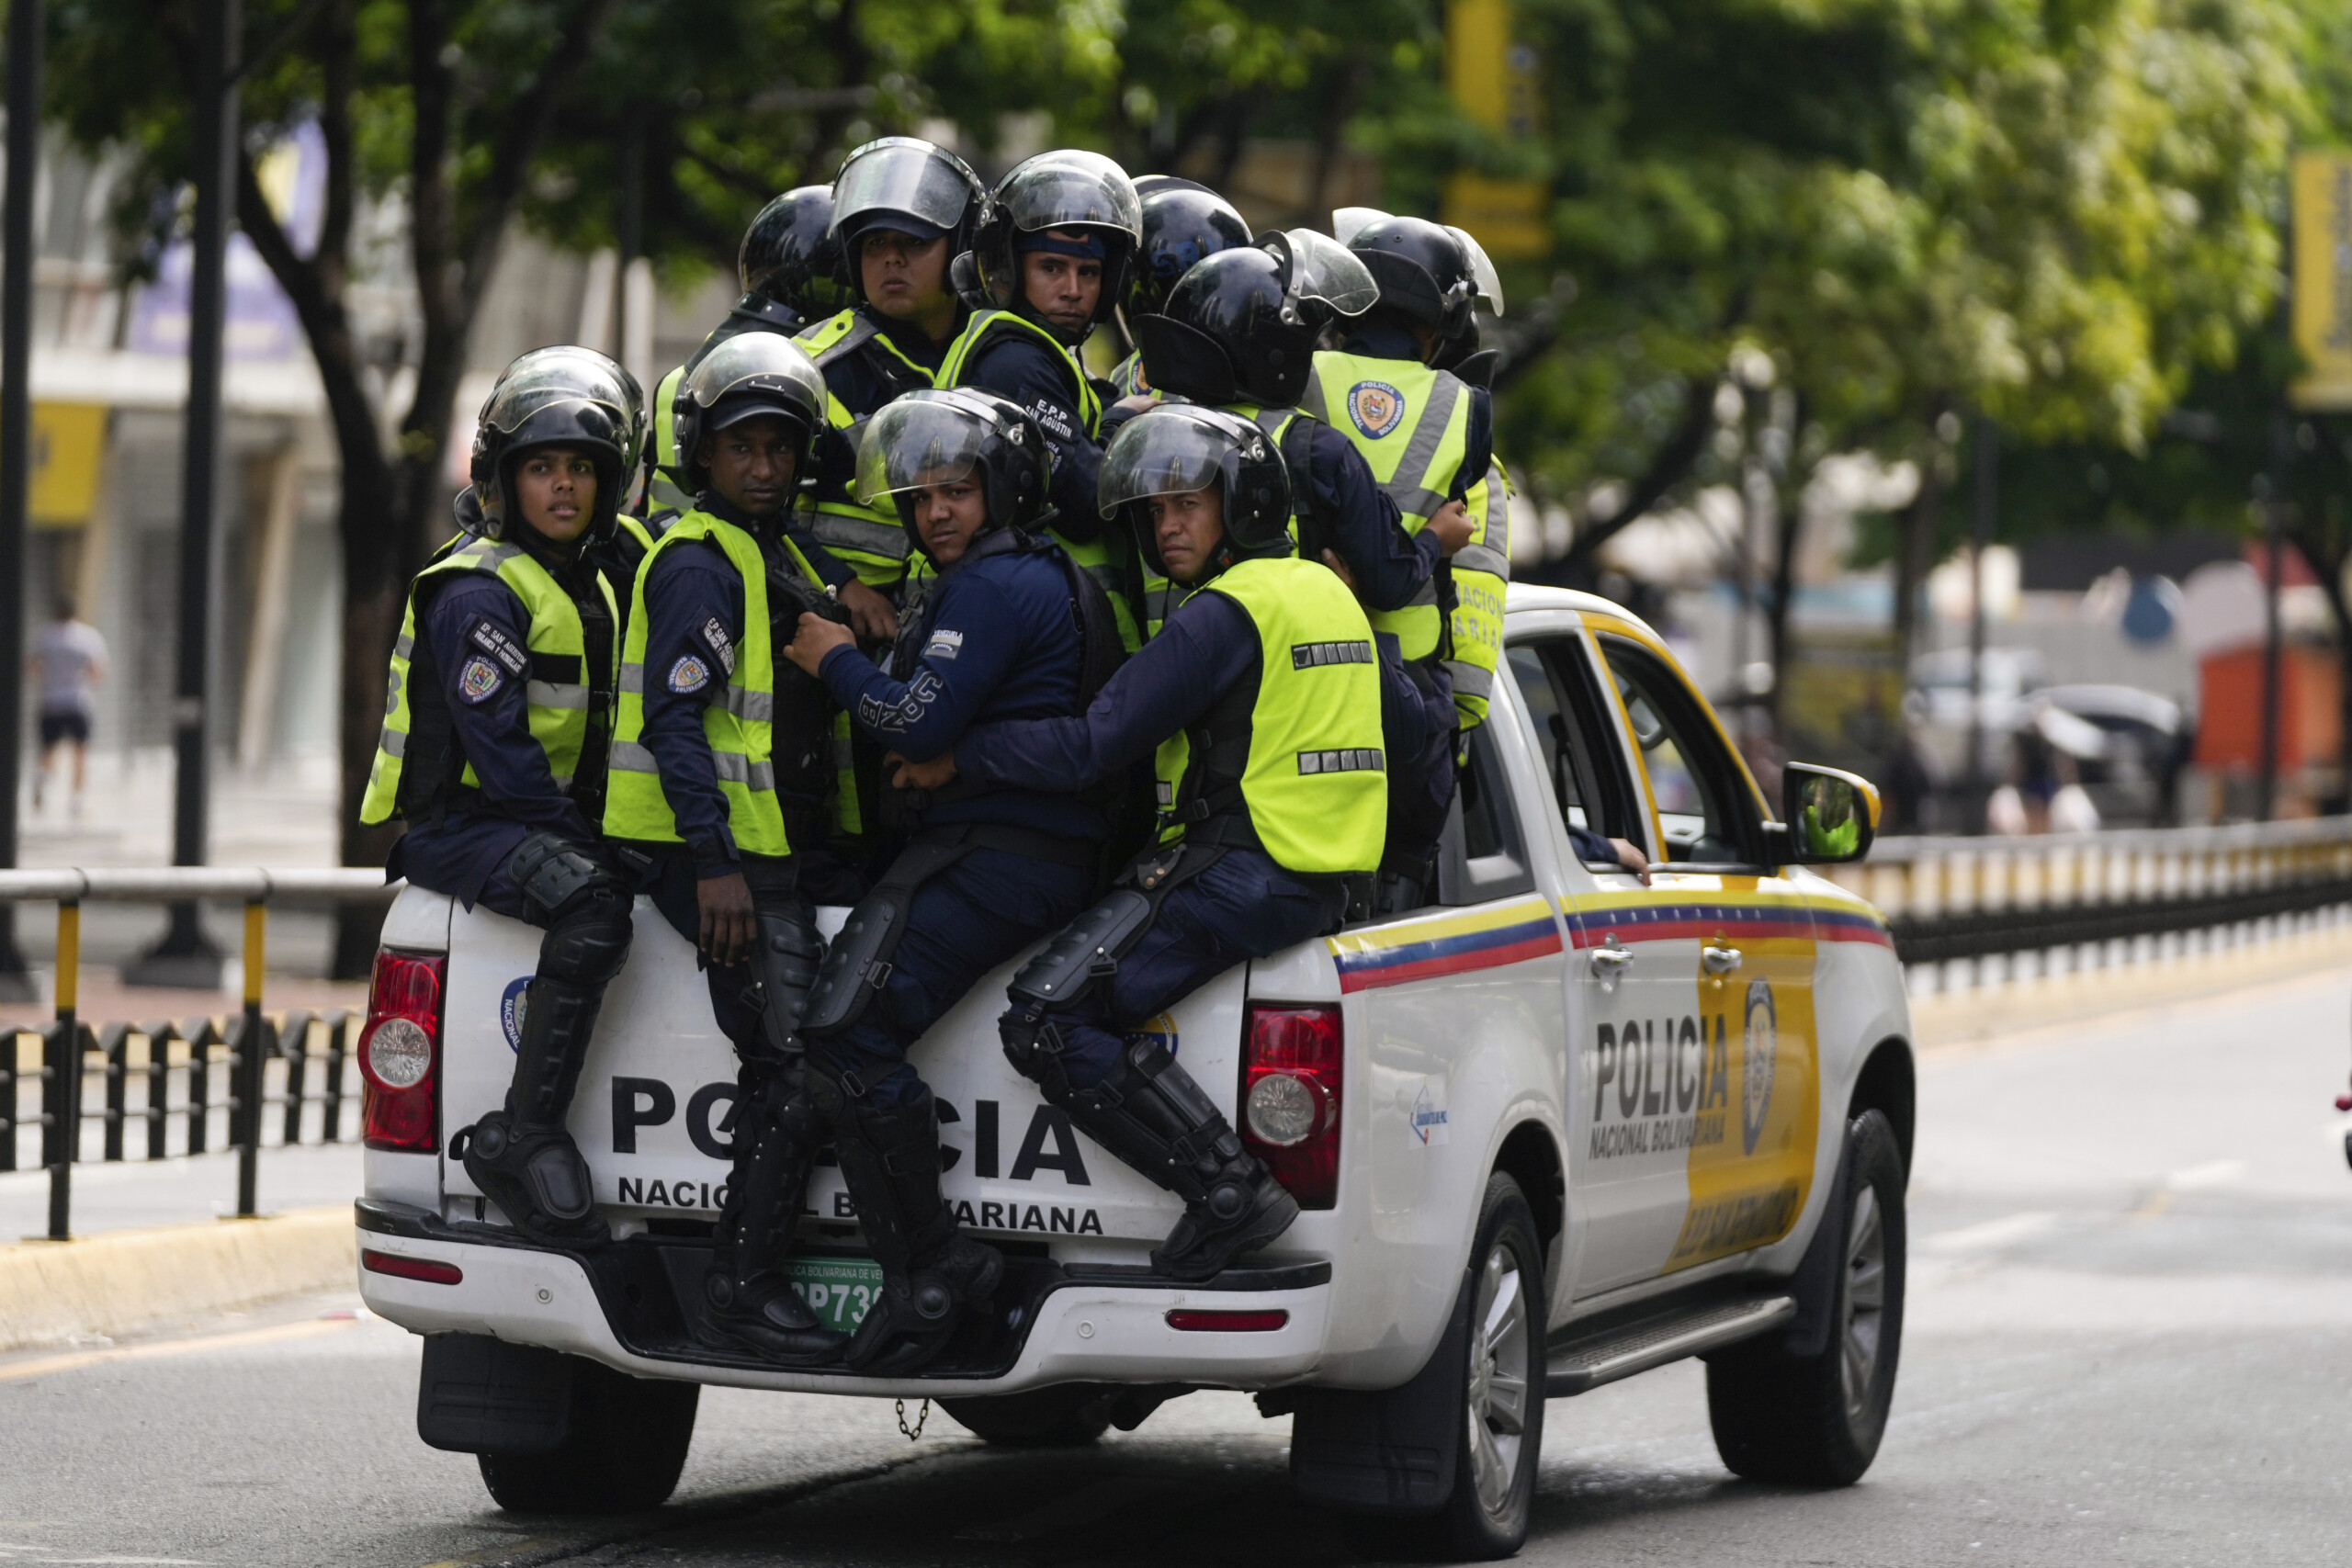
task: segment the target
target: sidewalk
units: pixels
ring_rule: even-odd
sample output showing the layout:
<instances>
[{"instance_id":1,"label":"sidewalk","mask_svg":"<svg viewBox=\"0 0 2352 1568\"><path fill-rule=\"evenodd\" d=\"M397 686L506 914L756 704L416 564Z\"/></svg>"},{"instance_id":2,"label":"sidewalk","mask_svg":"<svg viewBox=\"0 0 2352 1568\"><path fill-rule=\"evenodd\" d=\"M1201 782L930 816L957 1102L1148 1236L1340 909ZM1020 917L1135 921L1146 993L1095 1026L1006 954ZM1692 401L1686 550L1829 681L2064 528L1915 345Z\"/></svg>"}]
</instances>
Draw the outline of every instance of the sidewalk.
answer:
<instances>
[{"instance_id":1,"label":"sidewalk","mask_svg":"<svg viewBox=\"0 0 2352 1568\"><path fill-rule=\"evenodd\" d=\"M71 1225L76 1238L120 1231L174 1225L206 1224L236 1213L237 1159L233 1151L153 1161L76 1163L72 1175ZM362 1191L363 1153L356 1143L262 1149L257 1166L259 1211L265 1215L352 1202ZM0 1174L0 1247L46 1234L50 1179L45 1169Z\"/></svg>"}]
</instances>

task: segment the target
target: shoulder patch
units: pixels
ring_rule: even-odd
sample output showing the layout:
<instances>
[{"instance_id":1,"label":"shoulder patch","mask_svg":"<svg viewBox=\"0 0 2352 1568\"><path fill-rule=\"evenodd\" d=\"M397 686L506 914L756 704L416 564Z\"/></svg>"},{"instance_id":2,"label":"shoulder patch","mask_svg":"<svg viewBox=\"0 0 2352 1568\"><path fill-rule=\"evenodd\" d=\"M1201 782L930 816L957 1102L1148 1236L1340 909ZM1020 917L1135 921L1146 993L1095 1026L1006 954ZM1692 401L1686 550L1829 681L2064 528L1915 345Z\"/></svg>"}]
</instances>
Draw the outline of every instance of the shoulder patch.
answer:
<instances>
[{"instance_id":1,"label":"shoulder patch","mask_svg":"<svg viewBox=\"0 0 2352 1568\"><path fill-rule=\"evenodd\" d=\"M1033 400L1026 411L1048 437L1065 443L1075 440L1076 433L1071 414L1057 401L1041 397Z\"/></svg>"},{"instance_id":2,"label":"shoulder patch","mask_svg":"<svg viewBox=\"0 0 2352 1568\"><path fill-rule=\"evenodd\" d=\"M709 648L725 671L730 675L735 671L736 654L731 641L725 629L715 617L707 618L701 633L703 639Z\"/></svg>"},{"instance_id":3,"label":"shoulder patch","mask_svg":"<svg viewBox=\"0 0 2352 1568\"><path fill-rule=\"evenodd\" d=\"M942 629L933 633L923 648L922 656L925 660L953 660L959 657L965 636L959 631Z\"/></svg>"},{"instance_id":4,"label":"shoulder patch","mask_svg":"<svg viewBox=\"0 0 2352 1568\"><path fill-rule=\"evenodd\" d=\"M527 667L528 660L526 651L515 645L513 639L485 617L476 616L469 629L469 641L504 665L510 674L520 676Z\"/></svg>"},{"instance_id":5,"label":"shoulder patch","mask_svg":"<svg viewBox=\"0 0 2352 1568\"><path fill-rule=\"evenodd\" d=\"M671 668L665 682L672 692L682 694L690 694L699 690L708 683L711 678L709 667L700 659L688 655L678 659Z\"/></svg>"},{"instance_id":6,"label":"shoulder patch","mask_svg":"<svg viewBox=\"0 0 2352 1568\"><path fill-rule=\"evenodd\" d=\"M486 658L477 656L469 660L459 673L459 689L462 699L470 705L479 705L495 694L503 683L503 678L497 668Z\"/></svg>"},{"instance_id":7,"label":"shoulder patch","mask_svg":"<svg viewBox=\"0 0 2352 1568\"><path fill-rule=\"evenodd\" d=\"M1366 380L1356 384L1347 394L1345 404L1350 419L1367 439L1379 439L1393 432L1403 419L1406 409L1405 398L1397 388L1386 382Z\"/></svg>"}]
</instances>

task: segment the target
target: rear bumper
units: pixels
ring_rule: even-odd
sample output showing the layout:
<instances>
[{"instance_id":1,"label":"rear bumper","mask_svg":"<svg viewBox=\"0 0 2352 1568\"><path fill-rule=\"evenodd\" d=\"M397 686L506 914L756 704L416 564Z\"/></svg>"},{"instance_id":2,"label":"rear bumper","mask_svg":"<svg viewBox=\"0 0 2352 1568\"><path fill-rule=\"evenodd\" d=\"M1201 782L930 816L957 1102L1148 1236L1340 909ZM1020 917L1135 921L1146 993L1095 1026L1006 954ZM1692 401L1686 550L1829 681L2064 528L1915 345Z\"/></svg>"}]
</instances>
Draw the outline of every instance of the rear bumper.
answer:
<instances>
[{"instance_id":1,"label":"rear bumper","mask_svg":"<svg viewBox=\"0 0 2352 1568\"><path fill-rule=\"evenodd\" d=\"M1009 1364L986 1375L886 1381L838 1372L787 1370L702 1356L673 1335L662 1343L615 1293L642 1289L618 1285L609 1258L594 1270L574 1255L460 1233L425 1212L363 1200L357 1208L361 1247L393 1257L452 1265L463 1275L456 1284L439 1284L362 1269L359 1284L369 1310L416 1333L468 1332L580 1355L632 1374L745 1388L887 1397L954 1396L1008 1393L1064 1382L1186 1383L1250 1389L1278 1386L1308 1378L1322 1360L1330 1314L1330 1265L1293 1264L1229 1271L1203 1286L1175 1282L1140 1269L1052 1270L1032 1295ZM1280 1328L1238 1332L1178 1330L1167 1319L1178 1308L1285 1313Z\"/></svg>"}]
</instances>

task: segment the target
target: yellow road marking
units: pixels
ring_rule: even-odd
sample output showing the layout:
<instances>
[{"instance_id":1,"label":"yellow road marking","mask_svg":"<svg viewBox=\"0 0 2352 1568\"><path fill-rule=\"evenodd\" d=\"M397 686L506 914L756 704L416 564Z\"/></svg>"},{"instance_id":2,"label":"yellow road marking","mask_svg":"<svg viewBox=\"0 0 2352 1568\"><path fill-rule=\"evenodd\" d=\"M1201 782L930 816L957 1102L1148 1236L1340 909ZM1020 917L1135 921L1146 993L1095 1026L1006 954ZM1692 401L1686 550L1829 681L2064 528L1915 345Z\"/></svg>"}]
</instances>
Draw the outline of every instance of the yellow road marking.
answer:
<instances>
[{"instance_id":1,"label":"yellow road marking","mask_svg":"<svg viewBox=\"0 0 2352 1568\"><path fill-rule=\"evenodd\" d=\"M0 1366L0 1382L16 1381L109 1362L150 1359L308 1338L351 1328L363 1318L310 1319L277 1325L121 1348L66 1353Z\"/></svg>"}]
</instances>

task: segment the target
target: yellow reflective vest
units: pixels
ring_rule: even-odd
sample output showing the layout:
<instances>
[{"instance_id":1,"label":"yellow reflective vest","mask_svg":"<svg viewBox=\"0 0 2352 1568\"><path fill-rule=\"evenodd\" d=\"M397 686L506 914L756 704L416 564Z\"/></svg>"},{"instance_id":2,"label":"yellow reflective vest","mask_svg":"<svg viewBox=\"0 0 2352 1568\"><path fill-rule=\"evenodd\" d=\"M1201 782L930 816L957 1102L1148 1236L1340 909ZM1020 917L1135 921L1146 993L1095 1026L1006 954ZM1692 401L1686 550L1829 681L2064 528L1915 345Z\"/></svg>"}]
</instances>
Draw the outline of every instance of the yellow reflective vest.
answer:
<instances>
[{"instance_id":1,"label":"yellow reflective vest","mask_svg":"<svg viewBox=\"0 0 2352 1568\"><path fill-rule=\"evenodd\" d=\"M363 824L379 825L424 804L446 781L412 777L402 789L410 739L418 716L412 684L420 599L469 572L494 576L516 597L530 618L526 649L477 649L458 672L460 682L525 679L529 729L559 785L571 792L592 722L595 687L613 691L613 671L597 682L586 667L586 641L578 606L536 558L522 547L479 536L461 536L419 573L412 585L390 665L386 716L360 812ZM612 588L601 573L593 573L609 615L618 618ZM470 763L465 763L457 783L477 788L481 782ZM423 703L446 704L446 695L435 689ZM556 673L571 673L571 682L540 678Z\"/></svg>"},{"instance_id":2,"label":"yellow reflective vest","mask_svg":"<svg viewBox=\"0 0 2352 1568\"><path fill-rule=\"evenodd\" d=\"M723 696L703 709L703 720L736 846L744 852L779 858L792 852L775 787L773 735L775 670L765 562L757 539L738 525L704 512L689 512L663 531L637 578L619 672L618 715L607 786L605 830L613 837L655 842L681 842L652 751L643 745L646 634L645 585L655 561L665 551L706 539L717 545L743 581L745 620ZM819 577L788 539L783 544L796 568L815 583Z\"/></svg>"},{"instance_id":3,"label":"yellow reflective vest","mask_svg":"<svg viewBox=\"0 0 2352 1568\"><path fill-rule=\"evenodd\" d=\"M1326 351L1318 354L1300 408L1340 431L1358 447L1376 481L1398 506L1406 532L1416 535L1453 494L1467 446L1471 389L1452 374L1412 362ZM1443 627L1435 577L1414 604L1400 610L1378 612L1372 618L1374 628L1396 635L1406 660L1428 660L1439 653Z\"/></svg>"},{"instance_id":4,"label":"yellow reflective vest","mask_svg":"<svg viewBox=\"0 0 2352 1568\"><path fill-rule=\"evenodd\" d=\"M1239 560L1196 591L1227 596L1248 615L1261 643L1261 677L1244 724L1233 700L1220 701L1185 734L1187 755L1179 761L1165 745L1159 759L1163 794L1179 828L1243 808L1261 845L1278 864L1302 874L1333 874L1376 870L1384 849L1387 804L1379 669L1370 625L1350 591L1328 568L1290 557Z\"/></svg>"}]
</instances>

